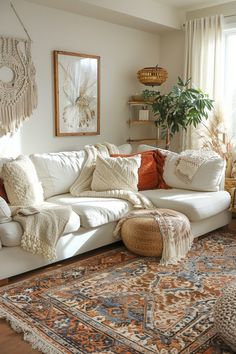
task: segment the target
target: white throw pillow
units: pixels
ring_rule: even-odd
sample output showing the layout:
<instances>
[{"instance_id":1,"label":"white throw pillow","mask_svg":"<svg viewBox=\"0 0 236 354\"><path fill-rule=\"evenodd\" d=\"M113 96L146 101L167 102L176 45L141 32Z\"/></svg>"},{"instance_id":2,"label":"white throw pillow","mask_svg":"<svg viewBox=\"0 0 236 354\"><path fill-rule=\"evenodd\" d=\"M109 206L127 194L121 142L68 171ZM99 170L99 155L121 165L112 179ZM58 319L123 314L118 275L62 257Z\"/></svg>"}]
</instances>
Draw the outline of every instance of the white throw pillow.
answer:
<instances>
[{"instance_id":1,"label":"white throw pillow","mask_svg":"<svg viewBox=\"0 0 236 354\"><path fill-rule=\"evenodd\" d=\"M53 153L35 154L30 156L30 157L34 164L40 181L41 181L43 187L45 199L55 195L63 194L69 192L70 187L74 182L77 178L80 173L86 157L86 154L84 150L79 151L63 152Z\"/></svg>"},{"instance_id":2,"label":"white throw pillow","mask_svg":"<svg viewBox=\"0 0 236 354\"><path fill-rule=\"evenodd\" d=\"M141 164L141 156L139 155L131 157L105 157L98 155L92 181L91 188L94 191L120 190L127 190L135 192L139 191L138 190L137 186L138 184L138 170Z\"/></svg>"},{"instance_id":3,"label":"white throw pillow","mask_svg":"<svg viewBox=\"0 0 236 354\"><path fill-rule=\"evenodd\" d=\"M39 204L43 203L43 191L41 183L39 182L37 174L34 166L29 157L25 156L20 156L15 160L10 162L4 163L2 170L2 177L4 181L4 184L9 201L11 205L27 206Z\"/></svg>"},{"instance_id":4,"label":"white throw pillow","mask_svg":"<svg viewBox=\"0 0 236 354\"><path fill-rule=\"evenodd\" d=\"M219 191L219 186L225 170L225 162L220 156L216 158L208 160L201 165L198 169L190 183L186 182L180 178L176 174L176 166L179 159L181 155L176 153L170 152L167 156L165 161L163 177L165 181L170 187L174 188L190 190L203 191Z\"/></svg>"},{"instance_id":5,"label":"white throw pillow","mask_svg":"<svg viewBox=\"0 0 236 354\"><path fill-rule=\"evenodd\" d=\"M1 197L0 198L0 224L3 223L5 223L11 221L11 211L9 206L5 200Z\"/></svg>"},{"instance_id":6,"label":"white throw pillow","mask_svg":"<svg viewBox=\"0 0 236 354\"><path fill-rule=\"evenodd\" d=\"M130 144L125 144L118 146L119 153L122 154L128 154L132 153L132 145Z\"/></svg>"}]
</instances>

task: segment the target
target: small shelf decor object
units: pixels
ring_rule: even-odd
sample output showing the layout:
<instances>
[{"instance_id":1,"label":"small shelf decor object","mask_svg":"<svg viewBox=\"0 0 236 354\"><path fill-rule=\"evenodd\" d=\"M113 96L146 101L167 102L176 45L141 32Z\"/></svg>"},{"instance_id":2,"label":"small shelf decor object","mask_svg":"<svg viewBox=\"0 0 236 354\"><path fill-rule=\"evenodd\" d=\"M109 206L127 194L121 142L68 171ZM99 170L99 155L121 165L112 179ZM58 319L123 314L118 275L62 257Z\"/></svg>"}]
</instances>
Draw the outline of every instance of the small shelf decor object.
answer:
<instances>
[{"instance_id":1,"label":"small shelf decor object","mask_svg":"<svg viewBox=\"0 0 236 354\"><path fill-rule=\"evenodd\" d=\"M146 67L142 69L137 72L137 77L140 83L141 83L147 86L158 86L164 83L166 80L168 76L168 75L167 71L163 68L157 65L154 67Z\"/></svg>"},{"instance_id":2,"label":"small shelf decor object","mask_svg":"<svg viewBox=\"0 0 236 354\"><path fill-rule=\"evenodd\" d=\"M147 143L156 145L163 144L164 141L160 139L160 135L159 128L160 127L155 124L155 121L152 116L151 105L152 105L151 101L134 101L132 96L132 100L128 101L129 109L129 120L126 122L128 123L130 128L133 127L141 126L139 127L149 126L151 128L155 128L155 137L151 138L147 137L140 138L138 139L134 138L134 139L129 137L127 141L128 143L133 144L143 144Z\"/></svg>"},{"instance_id":3,"label":"small shelf decor object","mask_svg":"<svg viewBox=\"0 0 236 354\"><path fill-rule=\"evenodd\" d=\"M54 50L54 78L55 100L55 120L56 136L71 136L92 135L96 135L100 134L100 57L98 56Z\"/></svg>"}]
</instances>

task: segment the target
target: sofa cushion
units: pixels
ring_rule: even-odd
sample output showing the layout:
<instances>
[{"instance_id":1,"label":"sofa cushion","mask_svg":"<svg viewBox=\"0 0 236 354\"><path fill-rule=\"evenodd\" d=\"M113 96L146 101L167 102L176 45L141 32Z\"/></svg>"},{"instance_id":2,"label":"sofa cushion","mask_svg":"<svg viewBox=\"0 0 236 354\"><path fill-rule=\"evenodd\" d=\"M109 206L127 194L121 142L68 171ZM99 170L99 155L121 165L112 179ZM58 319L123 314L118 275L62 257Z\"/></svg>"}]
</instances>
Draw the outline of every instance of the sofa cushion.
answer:
<instances>
[{"instance_id":1,"label":"sofa cushion","mask_svg":"<svg viewBox=\"0 0 236 354\"><path fill-rule=\"evenodd\" d=\"M197 191L218 191L220 183L224 173L225 167L225 161L219 156L218 158L210 159L202 163L193 177L192 182L187 182L177 176L175 172L177 163L181 155L171 152L166 157L163 176L165 181L170 187L190 190Z\"/></svg>"},{"instance_id":2,"label":"sofa cushion","mask_svg":"<svg viewBox=\"0 0 236 354\"><path fill-rule=\"evenodd\" d=\"M130 144L122 144L124 145L119 145L118 148L120 154L130 154L132 151L132 145Z\"/></svg>"},{"instance_id":3,"label":"sofa cushion","mask_svg":"<svg viewBox=\"0 0 236 354\"><path fill-rule=\"evenodd\" d=\"M50 153L36 154L30 155L30 157L35 166L38 175L43 187L45 199L58 194L67 193L71 185L75 181L79 174L85 160L86 154L84 150L79 151L63 152L54 153Z\"/></svg>"},{"instance_id":4,"label":"sofa cushion","mask_svg":"<svg viewBox=\"0 0 236 354\"><path fill-rule=\"evenodd\" d=\"M165 158L165 156L157 149L154 150L144 151L140 153L141 159L141 165L138 171L138 191L160 188L168 188L163 179L163 169ZM134 153L132 154L121 154L118 155L116 154L110 156L114 157L125 157L134 156L138 153Z\"/></svg>"},{"instance_id":5,"label":"sofa cushion","mask_svg":"<svg viewBox=\"0 0 236 354\"><path fill-rule=\"evenodd\" d=\"M79 229L81 224L79 215L75 212L72 210L70 217L66 225L64 230L63 235L67 235L66 234L75 232Z\"/></svg>"},{"instance_id":6,"label":"sofa cushion","mask_svg":"<svg viewBox=\"0 0 236 354\"><path fill-rule=\"evenodd\" d=\"M14 221L11 221L11 222L0 224L0 239L2 243L3 246L12 247L19 246L21 242L21 238L23 234L23 230L21 226L18 222Z\"/></svg>"},{"instance_id":7,"label":"sofa cushion","mask_svg":"<svg viewBox=\"0 0 236 354\"><path fill-rule=\"evenodd\" d=\"M3 223L5 223L11 221L11 211L9 206L5 200L4 198L0 197L0 224Z\"/></svg>"},{"instance_id":8,"label":"sofa cushion","mask_svg":"<svg viewBox=\"0 0 236 354\"><path fill-rule=\"evenodd\" d=\"M94 171L91 185L91 189L94 191L120 190L126 190L136 192L138 191L137 184L138 186L138 170L141 164L141 156L139 155L134 156L130 157L119 157L115 158L109 157L105 157L98 155L97 157L95 170Z\"/></svg>"},{"instance_id":9,"label":"sofa cushion","mask_svg":"<svg viewBox=\"0 0 236 354\"><path fill-rule=\"evenodd\" d=\"M42 184L45 199L55 195L63 194L64 193L68 193L71 186L75 181L80 173L86 158L86 154L85 150L80 150L76 151L60 152L50 153L34 154L30 155L30 157L35 166L38 176ZM131 144L125 144L117 147L120 153L129 153L132 149Z\"/></svg>"},{"instance_id":10,"label":"sofa cushion","mask_svg":"<svg viewBox=\"0 0 236 354\"><path fill-rule=\"evenodd\" d=\"M21 239L23 234L23 230L19 222L15 221L11 221L1 224L0 225L0 242L1 242L3 246L12 247L19 246L21 243ZM79 215L72 210L68 221L65 227L63 234L64 235L75 232L80 228L80 219Z\"/></svg>"},{"instance_id":11,"label":"sofa cushion","mask_svg":"<svg viewBox=\"0 0 236 354\"><path fill-rule=\"evenodd\" d=\"M70 194L57 195L46 200L49 202L56 203L62 205L71 205L72 209L80 216L81 226L86 228L95 227L111 222L119 220L123 216L132 209L131 205L128 201L112 198L102 198L80 197L74 197Z\"/></svg>"},{"instance_id":12,"label":"sofa cushion","mask_svg":"<svg viewBox=\"0 0 236 354\"><path fill-rule=\"evenodd\" d=\"M188 217L190 221L199 221L208 218L221 212L229 208L230 204L230 197L229 193L225 191L213 192L203 192L186 190L178 189L172 189L166 190L161 189L157 190L152 190L140 192L151 200L156 207L173 209L180 212L184 214Z\"/></svg>"},{"instance_id":13,"label":"sofa cushion","mask_svg":"<svg viewBox=\"0 0 236 354\"><path fill-rule=\"evenodd\" d=\"M11 205L15 205L26 206L40 204L44 201L43 192L42 186L38 179L37 173L33 164L29 157L23 155L12 161L8 162L3 165L1 174L4 181L4 185L6 190L7 196L9 200Z\"/></svg>"}]
</instances>

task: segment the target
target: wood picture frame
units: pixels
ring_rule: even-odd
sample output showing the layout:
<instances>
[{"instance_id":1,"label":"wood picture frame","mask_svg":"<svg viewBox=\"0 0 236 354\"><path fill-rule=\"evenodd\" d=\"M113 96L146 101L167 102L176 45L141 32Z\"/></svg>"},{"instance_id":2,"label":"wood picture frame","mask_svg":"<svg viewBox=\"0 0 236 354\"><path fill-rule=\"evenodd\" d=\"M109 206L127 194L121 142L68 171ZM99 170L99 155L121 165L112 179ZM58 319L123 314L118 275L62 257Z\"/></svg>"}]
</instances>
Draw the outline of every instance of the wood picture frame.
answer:
<instances>
[{"instance_id":1,"label":"wood picture frame","mask_svg":"<svg viewBox=\"0 0 236 354\"><path fill-rule=\"evenodd\" d=\"M56 136L72 136L95 135L100 135L100 56L91 55L64 51L54 50L53 52L54 68L54 87L55 109L55 124Z\"/></svg>"}]
</instances>

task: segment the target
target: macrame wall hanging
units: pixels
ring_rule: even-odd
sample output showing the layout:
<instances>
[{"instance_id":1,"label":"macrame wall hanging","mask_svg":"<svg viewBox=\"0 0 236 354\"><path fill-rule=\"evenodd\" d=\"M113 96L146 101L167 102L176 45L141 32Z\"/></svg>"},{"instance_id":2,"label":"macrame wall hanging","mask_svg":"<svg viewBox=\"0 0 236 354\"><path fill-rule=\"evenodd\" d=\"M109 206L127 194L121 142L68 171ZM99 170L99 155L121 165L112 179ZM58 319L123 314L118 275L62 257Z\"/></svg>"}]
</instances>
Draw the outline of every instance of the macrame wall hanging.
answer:
<instances>
[{"instance_id":1,"label":"macrame wall hanging","mask_svg":"<svg viewBox=\"0 0 236 354\"><path fill-rule=\"evenodd\" d=\"M13 133L20 127L24 120L30 117L33 111L37 106L37 88L35 80L35 69L31 55L31 44L32 42L29 35L11 3L11 6L27 35L28 40L15 38L4 37L0 36L0 69L6 70L11 73L11 78L9 81L0 79L0 136L5 135L8 133Z\"/></svg>"}]
</instances>

